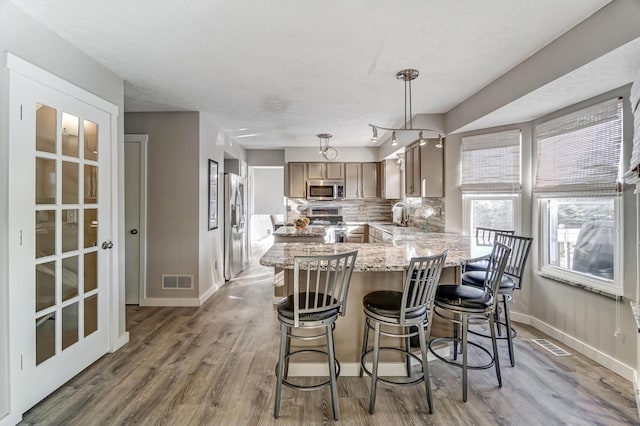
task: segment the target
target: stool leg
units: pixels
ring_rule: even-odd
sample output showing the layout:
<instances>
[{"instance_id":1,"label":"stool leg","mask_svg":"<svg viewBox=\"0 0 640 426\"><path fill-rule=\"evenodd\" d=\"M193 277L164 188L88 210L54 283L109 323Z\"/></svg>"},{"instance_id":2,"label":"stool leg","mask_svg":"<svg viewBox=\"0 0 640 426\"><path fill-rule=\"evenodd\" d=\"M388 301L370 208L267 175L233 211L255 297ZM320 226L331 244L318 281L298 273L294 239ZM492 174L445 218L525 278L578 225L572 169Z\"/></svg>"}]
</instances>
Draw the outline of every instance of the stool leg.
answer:
<instances>
[{"instance_id":1,"label":"stool leg","mask_svg":"<svg viewBox=\"0 0 640 426\"><path fill-rule=\"evenodd\" d=\"M368 344L369 328L369 323L367 318L365 318L364 325L363 337L363 341L361 355L361 364L359 370L359 377L362 378L363 376L364 368L363 370L362 364L364 361L363 357L367 349Z\"/></svg>"},{"instance_id":2,"label":"stool leg","mask_svg":"<svg viewBox=\"0 0 640 426\"><path fill-rule=\"evenodd\" d=\"M380 337L380 322L375 321L374 338L373 359L372 374L370 404L369 412L374 415L375 407L376 389L377 381L378 369Z\"/></svg>"},{"instance_id":3,"label":"stool leg","mask_svg":"<svg viewBox=\"0 0 640 426\"><path fill-rule=\"evenodd\" d=\"M424 329L423 324L418 325L418 331L419 337L422 356L422 360L423 372L428 404L430 413L433 414L432 396L428 358L427 344Z\"/></svg>"},{"instance_id":4,"label":"stool leg","mask_svg":"<svg viewBox=\"0 0 640 426\"><path fill-rule=\"evenodd\" d=\"M280 345L278 362L277 367L277 376L276 391L274 413L274 417L277 418L279 417L280 405L281 399L282 383L284 372L285 357L286 345L286 337L288 333L288 328L285 323L281 323L281 330Z\"/></svg>"},{"instance_id":5,"label":"stool leg","mask_svg":"<svg viewBox=\"0 0 640 426\"><path fill-rule=\"evenodd\" d=\"M411 377L411 359L409 355L410 350L410 339L409 337L405 337L405 347L407 354L406 356L405 354L405 366L407 377ZM410 327L404 327L404 333L406 334L410 333Z\"/></svg>"},{"instance_id":6,"label":"stool leg","mask_svg":"<svg viewBox=\"0 0 640 426\"><path fill-rule=\"evenodd\" d=\"M462 346L463 368L463 401L466 402L467 400L467 369L468 365L467 354L467 339L468 317L466 313L462 315L461 325L462 341ZM494 340L495 343L495 337Z\"/></svg>"},{"instance_id":7,"label":"stool leg","mask_svg":"<svg viewBox=\"0 0 640 426\"><path fill-rule=\"evenodd\" d=\"M498 305L494 313L494 320L496 325L497 335L497 336L501 336L502 334L500 320L500 310Z\"/></svg>"},{"instance_id":8,"label":"stool leg","mask_svg":"<svg viewBox=\"0 0 640 426\"><path fill-rule=\"evenodd\" d=\"M497 343L495 327L493 315L489 315L492 342L494 354L494 363L499 387L502 387L501 371L500 370L499 356Z\"/></svg>"},{"instance_id":9,"label":"stool leg","mask_svg":"<svg viewBox=\"0 0 640 426\"><path fill-rule=\"evenodd\" d=\"M515 365L515 361L513 345L513 337L510 319L510 313L508 303L508 299L506 295L503 295L503 299L505 319L505 323L507 335L508 347L511 366L514 367Z\"/></svg>"},{"instance_id":10,"label":"stool leg","mask_svg":"<svg viewBox=\"0 0 640 426\"><path fill-rule=\"evenodd\" d=\"M330 382L334 420L339 421L339 412L337 392L337 381L336 377L335 356L334 343L333 338L332 329L331 325L328 325L326 331L327 337L327 341L329 357L328 356L329 366Z\"/></svg>"},{"instance_id":11,"label":"stool leg","mask_svg":"<svg viewBox=\"0 0 640 426\"><path fill-rule=\"evenodd\" d=\"M289 354L291 350L290 351L291 343L291 338L288 332L286 335L286 345L285 354ZM286 379L288 378L289 364L289 358L285 358L284 372L283 376L285 380Z\"/></svg>"}]
</instances>

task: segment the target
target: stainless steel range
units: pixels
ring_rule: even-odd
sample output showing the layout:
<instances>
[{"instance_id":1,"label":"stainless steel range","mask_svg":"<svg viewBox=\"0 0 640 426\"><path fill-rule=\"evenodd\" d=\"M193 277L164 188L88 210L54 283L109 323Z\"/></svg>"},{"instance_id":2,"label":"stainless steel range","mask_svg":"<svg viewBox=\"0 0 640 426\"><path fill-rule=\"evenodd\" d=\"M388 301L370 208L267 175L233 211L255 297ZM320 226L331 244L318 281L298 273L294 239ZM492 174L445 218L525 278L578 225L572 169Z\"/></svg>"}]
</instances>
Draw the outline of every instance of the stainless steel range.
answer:
<instances>
[{"instance_id":1,"label":"stainless steel range","mask_svg":"<svg viewBox=\"0 0 640 426\"><path fill-rule=\"evenodd\" d=\"M316 226L321 226L325 227L325 243L339 243L346 242L347 238L347 228L343 221L342 208L338 206L309 206L306 211L306 215L311 220L310 224Z\"/></svg>"}]
</instances>

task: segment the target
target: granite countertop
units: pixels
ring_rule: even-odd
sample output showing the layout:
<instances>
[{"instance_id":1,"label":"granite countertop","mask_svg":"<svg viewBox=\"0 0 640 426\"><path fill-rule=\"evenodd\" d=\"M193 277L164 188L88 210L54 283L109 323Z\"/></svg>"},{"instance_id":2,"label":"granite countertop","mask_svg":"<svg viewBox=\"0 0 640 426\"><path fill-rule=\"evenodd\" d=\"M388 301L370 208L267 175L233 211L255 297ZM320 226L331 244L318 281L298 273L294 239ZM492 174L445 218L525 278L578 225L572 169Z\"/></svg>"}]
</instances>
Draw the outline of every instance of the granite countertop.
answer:
<instances>
[{"instance_id":1,"label":"granite countertop","mask_svg":"<svg viewBox=\"0 0 640 426\"><path fill-rule=\"evenodd\" d=\"M296 237L325 237L325 228L322 226L317 226L309 225L304 228L300 229L296 229L295 226L283 226L277 229L273 234L277 236Z\"/></svg>"},{"instance_id":2,"label":"granite countertop","mask_svg":"<svg viewBox=\"0 0 640 426\"><path fill-rule=\"evenodd\" d=\"M424 233L413 227L416 232L408 235L394 235L393 240L383 243L339 243L329 244L307 243L283 243L275 244L260 258L260 265L289 269L293 269L293 258L296 256L334 254L357 250L358 254L355 267L355 271L376 271L381 272L406 270L412 257L434 255L448 249L448 255L444 267L457 266L467 259L488 253L491 247L473 247L471 237L449 233Z\"/></svg>"}]
</instances>

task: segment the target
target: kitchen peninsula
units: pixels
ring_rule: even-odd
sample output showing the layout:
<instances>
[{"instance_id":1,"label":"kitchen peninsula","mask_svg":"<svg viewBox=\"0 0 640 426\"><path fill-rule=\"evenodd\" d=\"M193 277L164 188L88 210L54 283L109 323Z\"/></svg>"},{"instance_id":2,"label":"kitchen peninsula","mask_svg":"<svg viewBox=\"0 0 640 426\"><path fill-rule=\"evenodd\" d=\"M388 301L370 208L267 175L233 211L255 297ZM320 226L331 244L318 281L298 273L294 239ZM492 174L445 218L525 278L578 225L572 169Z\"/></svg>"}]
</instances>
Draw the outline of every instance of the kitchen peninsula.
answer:
<instances>
[{"instance_id":1,"label":"kitchen peninsula","mask_svg":"<svg viewBox=\"0 0 640 426\"><path fill-rule=\"evenodd\" d=\"M424 233L416 228L391 227L383 226L383 230L392 232L394 238L383 243L339 243L333 244L311 243L276 243L260 258L260 264L284 271L282 286L274 288L276 297L282 297L292 292L294 257L298 256L332 254L357 250L358 254L352 278L345 317L339 319L334 333L337 357L343 365L343 375L357 374L364 321L364 315L362 309L362 299L365 294L379 290L394 290L401 291L407 269L412 257L434 255L448 249L448 254L441 278L442 283L455 283L459 282L461 264L464 260L488 253L491 247L474 245L471 237L458 234L442 233ZM440 324L436 321L433 326L432 335L452 335L448 324ZM293 374L307 375L311 363L301 368L293 368ZM401 368L403 362L394 360L394 364Z\"/></svg>"}]
</instances>

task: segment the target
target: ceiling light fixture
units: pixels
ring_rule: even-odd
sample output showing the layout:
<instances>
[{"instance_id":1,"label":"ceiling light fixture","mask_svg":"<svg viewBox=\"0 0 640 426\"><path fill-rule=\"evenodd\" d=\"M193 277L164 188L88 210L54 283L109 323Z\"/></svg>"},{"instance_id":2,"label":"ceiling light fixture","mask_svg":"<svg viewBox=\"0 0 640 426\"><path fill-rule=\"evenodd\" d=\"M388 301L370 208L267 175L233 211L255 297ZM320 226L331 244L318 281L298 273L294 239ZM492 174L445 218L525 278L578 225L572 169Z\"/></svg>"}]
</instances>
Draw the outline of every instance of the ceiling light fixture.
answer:
<instances>
[{"instance_id":1,"label":"ceiling light fixture","mask_svg":"<svg viewBox=\"0 0 640 426\"><path fill-rule=\"evenodd\" d=\"M338 155L338 151L334 148L329 146L329 139L332 138L332 134L324 133L315 135L319 138L319 154L323 155L327 160L332 161L336 159Z\"/></svg>"},{"instance_id":2,"label":"ceiling light fixture","mask_svg":"<svg viewBox=\"0 0 640 426\"><path fill-rule=\"evenodd\" d=\"M438 144L435 146L442 149L444 140L443 134L436 130L432 129L414 129L412 125L412 104L411 81L416 79L419 75L419 71L415 69L407 69L396 72L396 79L404 81L405 88L404 115L404 128L391 128L370 124L369 125L372 129L371 143L378 143L378 135L377 130L380 129L392 131L391 145L397 145L396 132L411 131L418 132L419 145L425 145L427 141L423 136L423 132L431 132L437 134L439 139ZM407 120L407 105L408 107L409 116Z\"/></svg>"}]
</instances>

